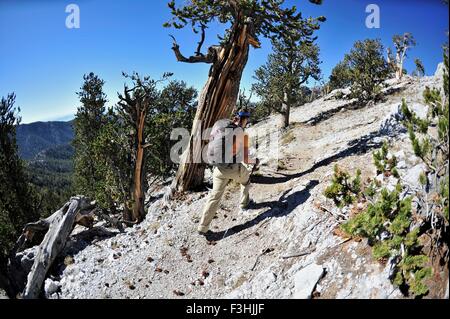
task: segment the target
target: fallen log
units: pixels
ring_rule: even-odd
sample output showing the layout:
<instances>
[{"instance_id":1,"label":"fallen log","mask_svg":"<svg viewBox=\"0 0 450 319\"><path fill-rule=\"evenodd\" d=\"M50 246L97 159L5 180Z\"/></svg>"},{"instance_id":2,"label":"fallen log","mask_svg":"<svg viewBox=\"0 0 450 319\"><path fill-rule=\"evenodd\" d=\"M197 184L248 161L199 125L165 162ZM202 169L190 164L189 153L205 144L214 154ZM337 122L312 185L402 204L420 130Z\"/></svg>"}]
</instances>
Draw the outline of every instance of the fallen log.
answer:
<instances>
[{"instance_id":1,"label":"fallen log","mask_svg":"<svg viewBox=\"0 0 450 319\"><path fill-rule=\"evenodd\" d=\"M27 240L31 240L34 234L38 231L48 231L38 248L36 256L32 267L27 277L27 281L23 295L23 299L35 299L39 297L41 292L42 286L48 271L54 261L58 255L63 249L70 234L77 223L87 226L92 225L90 214L94 207L95 203L91 202L86 198L82 196L74 197L59 210L49 217L40 221L26 225L23 232L16 245L16 249L21 248Z\"/></svg>"}]
</instances>

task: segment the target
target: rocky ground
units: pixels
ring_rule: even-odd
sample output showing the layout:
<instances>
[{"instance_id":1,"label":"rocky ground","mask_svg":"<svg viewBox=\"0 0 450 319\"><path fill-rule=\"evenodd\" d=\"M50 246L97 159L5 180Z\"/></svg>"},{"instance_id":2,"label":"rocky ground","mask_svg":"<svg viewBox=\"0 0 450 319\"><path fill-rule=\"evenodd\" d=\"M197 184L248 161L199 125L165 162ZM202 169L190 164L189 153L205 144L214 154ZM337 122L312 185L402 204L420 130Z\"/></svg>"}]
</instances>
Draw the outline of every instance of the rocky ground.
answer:
<instances>
[{"instance_id":1,"label":"rocky ground","mask_svg":"<svg viewBox=\"0 0 450 319\"><path fill-rule=\"evenodd\" d=\"M372 151L380 146L383 140L389 139L399 161L399 171L402 179L416 185L420 171L419 162L412 152L405 130L399 122L401 98L405 98L412 109L421 114L427 114L422 95L425 86L442 87L440 75L433 77L425 77L419 80L407 77L400 83L388 82L385 101L374 105L357 105L353 100L333 98L336 92L308 104L293 109L291 129L279 132L279 159L274 149L264 146L264 136L277 131L278 117L271 117L249 129L250 135L264 132L259 155L262 160L261 170L255 174L251 190L252 197L256 203L252 210L243 215L238 208L239 189L237 185L229 185L218 213L212 224L212 230L217 233L215 240L209 241L195 232L208 191L189 193L177 198L169 208L162 208L160 198L150 204L146 221L121 233L98 224L88 231L78 225L59 263L52 271L53 275L45 283L47 298L403 298L401 292L388 281L389 266L373 261L366 241L357 242L336 235L336 229L341 221L338 210L322 194L330 181L335 163L353 173L360 168L363 179L377 175L372 160ZM429 297L439 297L442 289L439 285ZM389 187L397 182L391 179L384 179L383 183Z\"/></svg>"}]
</instances>

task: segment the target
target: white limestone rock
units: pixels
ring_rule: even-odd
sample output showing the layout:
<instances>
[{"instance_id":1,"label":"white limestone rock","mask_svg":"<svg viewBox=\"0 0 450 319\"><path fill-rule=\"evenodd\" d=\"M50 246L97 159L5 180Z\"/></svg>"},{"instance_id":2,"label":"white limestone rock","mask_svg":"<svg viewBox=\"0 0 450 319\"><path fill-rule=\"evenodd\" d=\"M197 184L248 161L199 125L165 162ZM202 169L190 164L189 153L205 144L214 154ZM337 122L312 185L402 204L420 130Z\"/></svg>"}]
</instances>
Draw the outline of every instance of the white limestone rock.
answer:
<instances>
[{"instance_id":1,"label":"white limestone rock","mask_svg":"<svg viewBox=\"0 0 450 319\"><path fill-rule=\"evenodd\" d=\"M317 283L321 278L324 274L325 270L321 265L311 264L297 272L294 279L295 283L295 287L294 298L297 299L310 299Z\"/></svg>"}]
</instances>

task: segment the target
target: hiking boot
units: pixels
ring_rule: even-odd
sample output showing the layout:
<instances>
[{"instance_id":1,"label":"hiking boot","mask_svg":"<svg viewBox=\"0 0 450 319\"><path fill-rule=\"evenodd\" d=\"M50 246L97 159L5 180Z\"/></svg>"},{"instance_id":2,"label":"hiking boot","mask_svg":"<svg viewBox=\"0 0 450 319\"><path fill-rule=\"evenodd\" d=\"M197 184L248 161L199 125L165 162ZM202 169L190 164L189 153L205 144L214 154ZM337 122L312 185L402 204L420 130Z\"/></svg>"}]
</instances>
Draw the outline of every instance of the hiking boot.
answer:
<instances>
[{"instance_id":1,"label":"hiking boot","mask_svg":"<svg viewBox=\"0 0 450 319\"><path fill-rule=\"evenodd\" d=\"M198 234L202 235L206 235L209 232L208 227L202 226L200 225L197 229Z\"/></svg>"},{"instance_id":2,"label":"hiking boot","mask_svg":"<svg viewBox=\"0 0 450 319\"><path fill-rule=\"evenodd\" d=\"M240 213L244 216L248 216L252 217L258 213L257 211L254 211L256 203L252 200L250 200L248 205L245 207L241 207L240 209Z\"/></svg>"},{"instance_id":3,"label":"hiking boot","mask_svg":"<svg viewBox=\"0 0 450 319\"><path fill-rule=\"evenodd\" d=\"M205 232L199 231L198 232L199 235L205 237L205 239L209 242L215 242L221 239L222 239L223 235L222 237L221 233L217 233L210 230L209 230Z\"/></svg>"},{"instance_id":4,"label":"hiking boot","mask_svg":"<svg viewBox=\"0 0 450 319\"><path fill-rule=\"evenodd\" d=\"M241 206L240 209L241 207L241 211L247 211L253 209L256 203L255 203L251 198L246 206Z\"/></svg>"},{"instance_id":5,"label":"hiking boot","mask_svg":"<svg viewBox=\"0 0 450 319\"><path fill-rule=\"evenodd\" d=\"M197 233L201 236L207 237L211 235L212 232L209 230L205 232L201 231L197 231Z\"/></svg>"}]
</instances>

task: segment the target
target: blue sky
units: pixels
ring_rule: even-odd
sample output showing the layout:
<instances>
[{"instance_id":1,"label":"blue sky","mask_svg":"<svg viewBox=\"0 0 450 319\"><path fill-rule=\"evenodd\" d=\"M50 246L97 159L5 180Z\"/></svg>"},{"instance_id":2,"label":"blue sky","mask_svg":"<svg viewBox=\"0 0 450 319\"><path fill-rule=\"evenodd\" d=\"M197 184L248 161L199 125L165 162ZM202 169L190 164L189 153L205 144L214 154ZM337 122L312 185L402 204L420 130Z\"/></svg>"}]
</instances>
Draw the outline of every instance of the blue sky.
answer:
<instances>
[{"instance_id":1,"label":"blue sky","mask_svg":"<svg viewBox=\"0 0 450 319\"><path fill-rule=\"evenodd\" d=\"M75 93L82 84L83 74L93 71L106 81L105 90L111 105L117 102L117 92L121 90L125 81L120 72L136 72L157 77L167 71L173 72L175 78L201 89L207 77L209 66L205 64L186 64L177 62L172 54L170 34L175 35L185 56L194 52L198 38L189 29L177 30L163 28L162 24L171 17L166 0L39 0L0 0L0 95L4 96L10 92L15 92L24 123L70 118L79 104ZM413 60L418 56L424 63L428 75L434 73L436 66L442 59L441 45L447 40L446 33L448 29L448 8L439 0L324 0L321 6L312 5L306 0L286 0L287 5L294 4L301 10L304 16L315 16L324 15L328 19L317 34L321 53L323 77L328 77L332 68L351 48L355 41L367 38L381 38L384 45L390 45L393 34L412 32L417 41L417 46L410 51L406 67L409 72L413 69ZM269 41L262 41L263 49L252 50L243 78L242 85L245 89L251 87L253 71L264 62L271 48ZM369 3L378 4L381 10L381 29L368 29L365 25L366 14L365 9ZM65 8L71 2L81 7L81 29L66 29L65 22L67 15ZM218 25L212 25L207 32L207 45L215 43L217 34L223 29Z\"/></svg>"}]
</instances>

